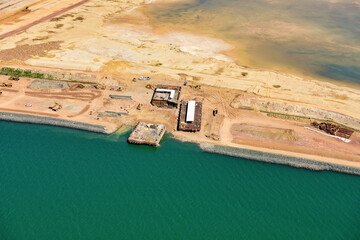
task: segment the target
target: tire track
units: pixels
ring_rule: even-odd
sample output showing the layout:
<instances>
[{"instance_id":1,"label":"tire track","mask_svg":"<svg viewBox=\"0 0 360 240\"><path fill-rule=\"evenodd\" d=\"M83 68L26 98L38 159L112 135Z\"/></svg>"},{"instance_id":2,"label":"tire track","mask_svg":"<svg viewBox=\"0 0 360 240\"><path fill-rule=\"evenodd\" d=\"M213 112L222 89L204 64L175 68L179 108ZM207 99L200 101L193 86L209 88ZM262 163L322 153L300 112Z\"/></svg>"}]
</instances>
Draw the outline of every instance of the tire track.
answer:
<instances>
[{"instance_id":1,"label":"tire track","mask_svg":"<svg viewBox=\"0 0 360 240\"><path fill-rule=\"evenodd\" d=\"M11 36L21 33L33 26L46 21L60 15L77 7L80 6L89 1L90 0L82 0L82 1L58 11L51 14L35 21L31 23L12 31L0 35L0 40L4 39Z\"/></svg>"}]
</instances>

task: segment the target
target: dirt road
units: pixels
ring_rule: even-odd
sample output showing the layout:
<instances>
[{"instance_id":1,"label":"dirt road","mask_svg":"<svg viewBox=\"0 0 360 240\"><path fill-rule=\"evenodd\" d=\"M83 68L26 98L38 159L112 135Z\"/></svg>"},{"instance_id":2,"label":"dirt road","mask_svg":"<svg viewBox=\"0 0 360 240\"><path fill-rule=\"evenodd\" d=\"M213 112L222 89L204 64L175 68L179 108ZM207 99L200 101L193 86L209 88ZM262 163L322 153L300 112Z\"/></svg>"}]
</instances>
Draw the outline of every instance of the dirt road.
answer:
<instances>
[{"instance_id":1,"label":"dirt road","mask_svg":"<svg viewBox=\"0 0 360 240\"><path fill-rule=\"evenodd\" d=\"M11 36L18 34L28 29L29 28L38 24L46 21L60 15L77 7L80 6L89 1L90 0L82 0L82 1L58 11L51 14L35 21L31 23L12 31L0 35L0 40L4 39Z\"/></svg>"}]
</instances>

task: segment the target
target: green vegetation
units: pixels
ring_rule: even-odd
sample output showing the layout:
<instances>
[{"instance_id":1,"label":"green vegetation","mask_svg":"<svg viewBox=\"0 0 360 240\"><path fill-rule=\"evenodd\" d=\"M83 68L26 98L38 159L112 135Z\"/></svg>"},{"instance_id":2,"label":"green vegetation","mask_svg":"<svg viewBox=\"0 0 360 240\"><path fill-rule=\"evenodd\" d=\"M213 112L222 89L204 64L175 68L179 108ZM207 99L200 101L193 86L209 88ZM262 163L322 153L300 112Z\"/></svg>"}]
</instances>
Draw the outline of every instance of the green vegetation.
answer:
<instances>
[{"instance_id":1,"label":"green vegetation","mask_svg":"<svg viewBox=\"0 0 360 240\"><path fill-rule=\"evenodd\" d=\"M59 79L54 79L54 77L53 76L49 74L45 74L36 72L33 72L29 70L15 69L16 68L3 67L0 71L0 75L12 76L17 77L22 77L39 79L50 80L58 80L59 82ZM62 81L75 83L90 84L95 84L97 83L82 81L78 81L70 79L68 80L60 80Z\"/></svg>"},{"instance_id":2,"label":"green vegetation","mask_svg":"<svg viewBox=\"0 0 360 240\"><path fill-rule=\"evenodd\" d=\"M35 78L40 79L46 79L45 75L41 73L33 72L32 72L29 70L24 70L11 68L7 67L2 67L0 73L2 75L10 76L21 77Z\"/></svg>"},{"instance_id":3,"label":"green vegetation","mask_svg":"<svg viewBox=\"0 0 360 240\"><path fill-rule=\"evenodd\" d=\"M260 110L260 112L268 114L279 115L288 117L299 118L306 119L310 119L312 118L302 116L294 115L287 114L275 112L272 112Z\"/></svg>"}]
</instances>

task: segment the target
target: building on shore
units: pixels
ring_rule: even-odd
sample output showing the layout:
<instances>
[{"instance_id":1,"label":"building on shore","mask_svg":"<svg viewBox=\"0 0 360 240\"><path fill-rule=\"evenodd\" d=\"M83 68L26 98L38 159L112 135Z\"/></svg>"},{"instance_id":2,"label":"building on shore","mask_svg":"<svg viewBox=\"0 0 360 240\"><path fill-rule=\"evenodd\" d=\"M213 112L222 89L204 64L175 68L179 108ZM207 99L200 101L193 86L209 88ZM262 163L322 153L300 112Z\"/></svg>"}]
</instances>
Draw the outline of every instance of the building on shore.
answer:
<instances>
[{"instance_id":1,"label":"building on shore","mask_svg":"<svg viewBox=\"0 0 360 240\"><path fill-rule=\"evenodd\" d=\"M181 89L181 87L179 86L159 85L154 91L154 93L151 102L152 105L163 108L178 108L179 101Z\"/></svg>"},{"instance_id":2,"label":"building on shore","mask_svg":"<svg viewBox=\"0 0 360 240\"><path fill-rule=\"evenodd\" d=\"M137 144L141 144L153 146L159 146L162 138L165 133L166 129L165 125L161 124L152 124L141 122L139 122L134 129L130 135L128 139L129 144L130 143Z\"/></svg>"},{"instance_id":3,"label":"building on shore","mask_svg":"<svg viewBox=\"0 0 360 240\"><path fill-rule=\"evenodd\" d=\"M178 129L179 131L183 131L196 132L201 130L202 107L202 102L198 102L191 100L193 101L181 101L180 112L179 110Z\"/></svg>"}]
</instances>

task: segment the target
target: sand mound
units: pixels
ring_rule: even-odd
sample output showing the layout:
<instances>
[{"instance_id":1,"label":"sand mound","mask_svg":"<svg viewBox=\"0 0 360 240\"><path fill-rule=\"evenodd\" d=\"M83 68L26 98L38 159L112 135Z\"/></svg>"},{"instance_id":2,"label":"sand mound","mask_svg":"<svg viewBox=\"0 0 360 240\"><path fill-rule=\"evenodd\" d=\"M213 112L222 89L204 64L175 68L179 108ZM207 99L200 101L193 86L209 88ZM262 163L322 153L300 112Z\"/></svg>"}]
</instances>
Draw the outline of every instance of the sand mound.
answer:
<instances>
[{"instance_id":1,"label":"sand mound","mask_svg":"<svg viewBox=\"0 0 360 240\"><path fill-rule=\"evenodd\" d=\"M293 142L299 140L299 138L295 131L292 129L276 128L261 126L252 125L244 124L234 124L231 128L231 132L234 137L240 137L244 135L256 138L258 138L266 140L271 140L285 142Z\"/></svg>"}]
</instances>

